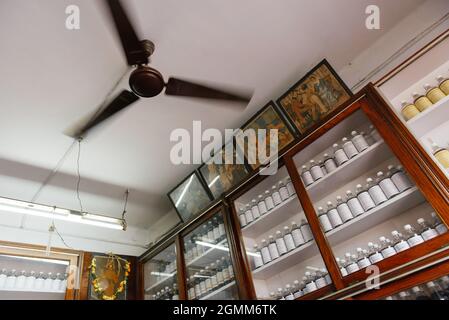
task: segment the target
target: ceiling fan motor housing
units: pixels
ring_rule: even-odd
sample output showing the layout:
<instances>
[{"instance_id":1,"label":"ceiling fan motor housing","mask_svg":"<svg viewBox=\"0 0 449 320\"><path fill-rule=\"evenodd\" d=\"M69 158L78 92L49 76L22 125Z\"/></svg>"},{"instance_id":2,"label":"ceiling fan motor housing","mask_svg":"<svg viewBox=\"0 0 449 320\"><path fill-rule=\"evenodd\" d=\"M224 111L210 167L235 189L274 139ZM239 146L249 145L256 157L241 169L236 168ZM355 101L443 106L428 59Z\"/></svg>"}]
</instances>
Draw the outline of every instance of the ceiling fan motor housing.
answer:
<instances>
[{"instance_id":1,"label":"ceiling fan motor housing","mask_svg":"<svg viewBox=\"0 0 449 320\"><path fill-rule=\"evenodd\" d=\"M138 66L131 74L129 79L129 83L130 87L135 94L139 96L148 98L156 96L161 93L165 85L163 77L158 71L148 66Z\"/></svg>"}]
</instances>

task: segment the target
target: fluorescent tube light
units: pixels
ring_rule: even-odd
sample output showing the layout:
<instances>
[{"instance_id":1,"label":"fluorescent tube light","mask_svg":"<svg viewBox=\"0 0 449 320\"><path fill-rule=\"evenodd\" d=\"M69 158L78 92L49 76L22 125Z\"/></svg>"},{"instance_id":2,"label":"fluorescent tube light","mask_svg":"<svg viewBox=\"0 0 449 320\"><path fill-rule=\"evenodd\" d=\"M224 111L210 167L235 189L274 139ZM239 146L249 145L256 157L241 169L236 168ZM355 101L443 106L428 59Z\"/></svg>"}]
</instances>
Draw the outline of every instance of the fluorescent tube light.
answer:
<instances>
[{"instance_id":1,"label":"fluorescent tube light","mask_svg":"<svg viewBox=\"0 0 449 320\"><path fill-rule=\"evenodd\" d=\"M126 230L126 221L122 219L100 215L89 213L85 213L83 214L79 212L61 208L44 205L18 200L0 197L0 210L4 211L36 216L84 224L119 230Z\"/></svg>"},{"instance_id":2,"label":"fluorescent tube light","mask_svg":"<svg viewBox=\"0 0 449 320\"><path fill-rule=\"evenodd\" d=\"M178 206L182 200L186 192L190 186L191 182L192 183L194 176L194 175L193 173L189 180L187 184L183 190L180 196L175 205L177 208Z\"/></svg>"},{"instance_id":3,"label":"fluorescent tube light","mask_svg":"<svg viewBox=\"0 0 449 320\"><path fill-rule=\"evenodd\" d=\"M216 176L208 185L208 187L210 187L216 183L220 177L221 176Z\"/></svg>"},{"instance_id":4,"label":"fluorescent tube light","mask_svg":"<svg viewBox=\"0 0 449 320\"><path fill-rule=\"evenodd\" d=\"M176 274L175 273L171 273L155 272L151 272L150 274L152 275L165 277L169 278L167 277L172 277Z\"/></svg>"},{"instance_id":5,"label":"fluorescent tube light","mask_svg":"<svg viewBox=\"0 0 449 320\"><path fill-rule=\"evenodd\" d=\"M69 261L60 260L54 259L36 258L30 257L20 256L16 256L1 254L0 256L3 257L7 257L7 258L24 260L31 261L42 262L46 263L63 265L67 266L69 265Z\"/></svg>"}]
</instances>

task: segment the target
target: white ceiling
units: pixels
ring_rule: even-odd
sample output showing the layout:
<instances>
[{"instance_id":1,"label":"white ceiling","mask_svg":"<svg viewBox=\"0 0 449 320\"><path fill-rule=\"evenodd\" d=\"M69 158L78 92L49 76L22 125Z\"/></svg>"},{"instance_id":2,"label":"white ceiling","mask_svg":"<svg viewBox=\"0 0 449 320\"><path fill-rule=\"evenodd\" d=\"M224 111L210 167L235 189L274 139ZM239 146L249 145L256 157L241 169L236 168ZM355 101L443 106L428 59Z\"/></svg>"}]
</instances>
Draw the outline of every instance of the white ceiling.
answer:
<instances>
[{"instance_id":1,"label":"white ceiling","mask_svg":"<svg viewBox=\"0 0 449 320\"><path fill-rule=\"evenodd\" d=\"M175 128L191 128L193 120L203 120L203 127L234 128L239 126L270 99L275 99L325 56L338 71L423 1L419 0L285 0L281 1L267 0L225 1L219 0L130 0L126 3L142 36L155 42L156 48L151 64L167 77L171 75L254 88L255 94L249 106L244 110L225 108L226 104L161 96L151 99L143 99L96 131L82 145L80 166L82 175L81 194L85 210L119 216L122 209L122 197L126 187L131 190L128 220L133 226L148 227L171 208L165 194L192 170L195 166L173 166L169 160L169 134ZM0 195L29 200L72 143L63 132L82 117L96 109L109 91L127 68L120 45L101 2L89 0L1 0L0 5L0 111ZM76 147L50 184L40 194L36 201L75 209L79 208L74 191L76 183ZM381 5L382 31L368 31L364 26L365 8L369 3ZM78 4L81 10L81 28L78 32L65 30L65 7L70 4Z\"/></svg>"}]
</instances>

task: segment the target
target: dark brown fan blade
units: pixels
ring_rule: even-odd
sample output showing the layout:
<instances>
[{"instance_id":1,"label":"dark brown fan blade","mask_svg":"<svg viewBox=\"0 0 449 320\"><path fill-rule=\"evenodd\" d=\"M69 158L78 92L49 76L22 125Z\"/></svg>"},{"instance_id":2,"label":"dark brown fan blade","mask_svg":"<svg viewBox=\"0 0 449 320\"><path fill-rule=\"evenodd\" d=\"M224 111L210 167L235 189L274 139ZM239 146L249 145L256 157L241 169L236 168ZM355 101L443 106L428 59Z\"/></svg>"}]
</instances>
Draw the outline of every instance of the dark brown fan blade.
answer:
<instances>
[{"instance_id":1,"label":"dark brown fan blade","mask_svg":"<svg viewBox=\"0 0 449 320\"><path fill-rule=\"evenodd\" d=\"M245 102L248 103L251 99L251 95L246 95L238 94L227 92L202 85L193 83L189 81L182 80L174 78L169 78L166 87L165 94L169 95L178 96L196 97L201 98L214 99Z\"/></svg>"},{"instance_id":2,"label":"dark brown fan blade","mask_svg":"<svg viewBox=\"0 0 449 320\"><path fill-rule=\"evenodd\" d=\"M106 0L106 1L111 13L117 30L129 65L133 65L148 64L148 56L145 52L129 19L124 9L119 0Z\"/></svg>"},{"instance_id":3,"label":"dark brown fan blade","mask_svg":"<svg viewBox=\"0 0 449 320\"><path fill-rule=\"evenodd\" d=\"M94 118L84 127L81 129L77 135L77 137L82 137L91 129L95 126L104 121L133 103L140 99L135 94L127 90L123 90L119 95L110 102L108 106L107 106Z\"/></svg>"}]
</instances>

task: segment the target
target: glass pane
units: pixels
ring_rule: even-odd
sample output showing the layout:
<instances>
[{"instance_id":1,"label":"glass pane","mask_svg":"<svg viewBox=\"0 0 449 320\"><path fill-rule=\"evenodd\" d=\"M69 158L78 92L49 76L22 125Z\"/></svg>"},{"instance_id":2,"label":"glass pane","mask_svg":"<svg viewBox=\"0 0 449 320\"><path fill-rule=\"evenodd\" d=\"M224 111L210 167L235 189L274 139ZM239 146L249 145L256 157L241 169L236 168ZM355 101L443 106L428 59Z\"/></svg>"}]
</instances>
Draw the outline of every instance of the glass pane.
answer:
<instances>
[{"instance_id":1,"label":"glass pane","mask_svg":"<svg viewBox=\"0 0 449 320\"><path fill-rule=\"evenodd\" d=\"M145 263L144 268L145 300L179 300L179 293L177 283L176 247L173 243L151 259Z\"/></svg>"},{"instance_id":2,"label":"glass pane","mask_svg":"<svg viewBox=\"0 0 449 320\"><path fill-rule=\"evenodd\" d=\"M388 258L431 239L447 231L446 226L442 224L438 217L403 168L388 146L363 112L359 110L344 120L295 156L294 160L321 222L321 226L341 267L341 273L345 276Z\"/></svg>"},{"instance_id":3,"label":"glass pane","mask_svg":"<svg viewBox=\"0 0 449 320\"><path fill-rule=\"evenodd\" d=\"M227 237L223 219L223 214L219 212L203 224L184 237L184 241L185 259L187 271L187 294L189 300L231 300L238 299L237 287L234 277L234 271L231 259Z\"/></svg>"},{"instance_id":4,"label":"glass pane","mask_svg":"<svg viewBox=\"0 0 449 320\"><path fill-rule=\"evenodd\" d=\"M424 283L414 286L390 296L380 299L383 300L449 300L449 276L446 275L435 280Z\"/></svg>"},{"instance_id":5,"label":"glass pane","mask_svg":"<svg viewBox=\"0 0 449 320\"><path fill-rule=\"evenodd\" d=\"M449 105L449 62L448 58L449 46L449 39L446 39L426 53L379 88L390 105L392 109L429 154L434 161L449 178Z\"/></svg>"},{"instance_id":6,"label":"glass pane","mask_svg":"<svg viewBox=\"0 0 449 320\"><path fill-rule=\"evenodd\" d=\"M251 264L253 279L258 299L283 299L292 300L316 291L320 289L327 292L331 291L331 280L328 274L296 194L285 167L278 169L277 175L270 176L238 198L234 204L239 217L247 257Z\"/></svg>"}]
</instances>

